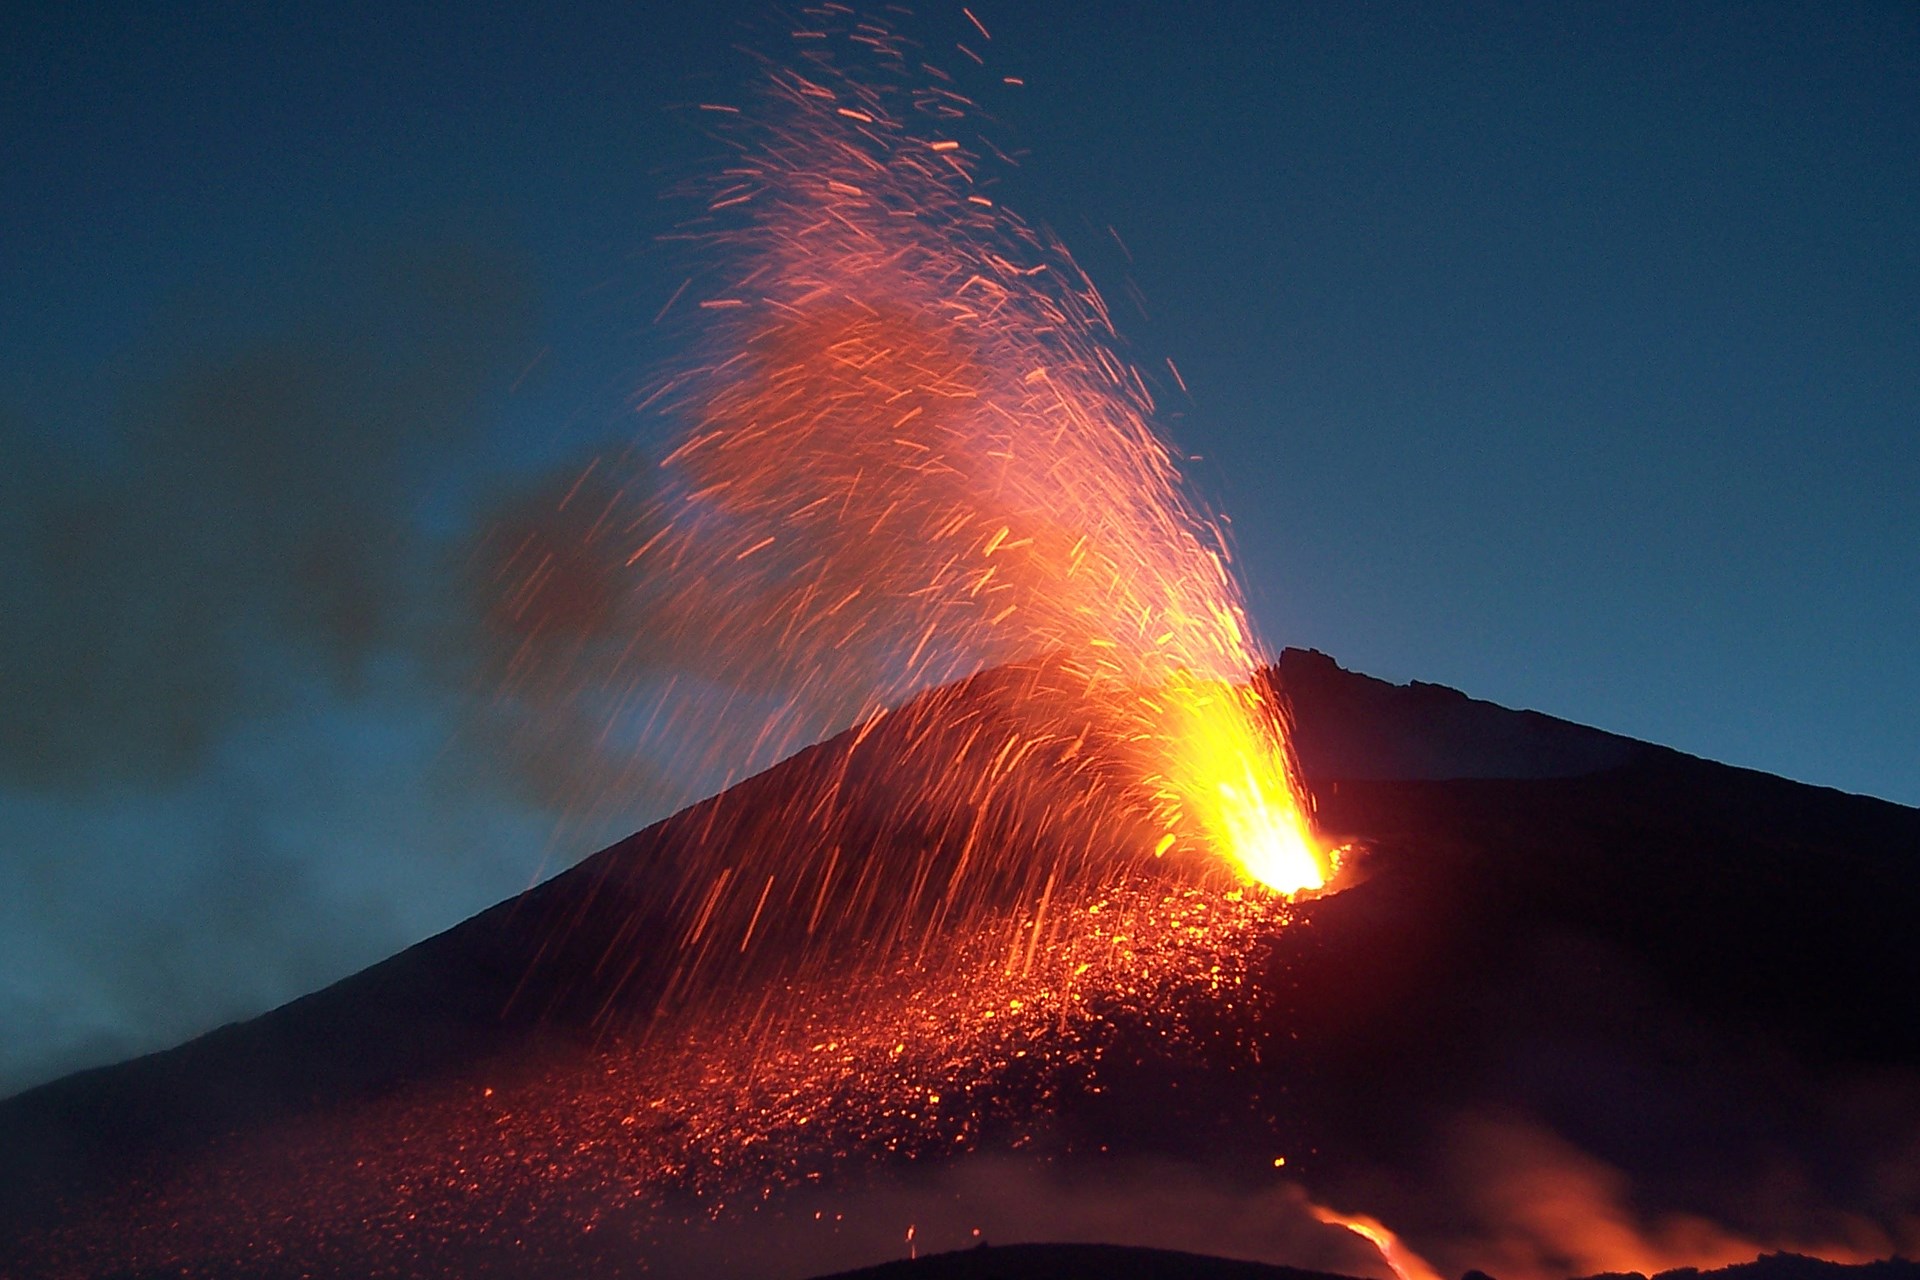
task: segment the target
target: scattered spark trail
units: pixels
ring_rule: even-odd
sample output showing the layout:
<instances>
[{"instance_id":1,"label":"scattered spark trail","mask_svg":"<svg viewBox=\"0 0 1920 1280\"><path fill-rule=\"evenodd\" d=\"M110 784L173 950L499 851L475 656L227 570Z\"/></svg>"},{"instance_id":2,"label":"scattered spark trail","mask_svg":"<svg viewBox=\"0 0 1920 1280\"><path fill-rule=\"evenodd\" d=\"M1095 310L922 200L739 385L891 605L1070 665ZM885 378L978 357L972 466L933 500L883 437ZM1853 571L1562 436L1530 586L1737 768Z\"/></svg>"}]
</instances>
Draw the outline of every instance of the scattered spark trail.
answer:
<instances>
[{"instance_id":1,"label":"scattered spark trail","mask_svg":"<svg viewBox=\"0 0 1920 1280\"><path fill-rule=\"evenodd\" d=\"M839 724L873 724L917 693L1012 662L1029 678L1017 725L985 760L965 742L869 845L934 817L1009 828L993 848L973 845L926 891L943 921L962 922L988 894L994 858L1033 860L1032 888L1053 884L1104 849L1110 870L1166 857L1198 877L1223 864L1283 895L1321 887L1333 868L1314 839L1277 710L1250 681L1259 659L1217 529L1203 516L1153 425L1149 384L1122 356L1103 301L1061 245L996 202L973 104L941 76L929 85L910 41L830 5L811 12L795 63L768 62L759 100L743 109L707 103L732 154L687 235L721 266L685 292L700 354L654 398L679 431L663 466L666 491L643 517L606 520L600 532L655 594L652 612L709 683L779 704L753 746L765 758L800 746ZM749 876L731 867L693 868L706 919L746 912L764 934L768 894L784 905L825 860L846 855L799 821L775 865ZM1078 795L1041 797L995 782L1038 752L1072 777ZM682 941L712 951L704 924Z\"/></svg>"}]
</instances>

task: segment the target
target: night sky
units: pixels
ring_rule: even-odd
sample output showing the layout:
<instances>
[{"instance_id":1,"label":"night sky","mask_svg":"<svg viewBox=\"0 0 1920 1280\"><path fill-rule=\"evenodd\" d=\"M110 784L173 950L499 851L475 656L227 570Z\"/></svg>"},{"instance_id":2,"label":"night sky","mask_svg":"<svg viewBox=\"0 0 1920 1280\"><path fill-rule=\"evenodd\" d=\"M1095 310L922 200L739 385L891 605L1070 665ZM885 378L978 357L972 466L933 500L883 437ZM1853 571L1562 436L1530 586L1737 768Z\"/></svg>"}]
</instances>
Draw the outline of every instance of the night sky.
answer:
<instances>
[{"instance_id":1,"label":"night sky","mask_svg":"<svg viewBox=\"0 0 1920 1280\"><path fill-rule=\"evenodd\" d=\"M486 711L489 645L469 583L476 531L543 496L594 451L642 429L632 404L683 338L651 322L691 270L667 234L690 210L667 196L718 154L691 104L743 100L754 71L737 44L781 48L768 5L11 7L0 37L0 1092L161 1045L292 998L459 920L670 806L665 785L602 798L589 818L561 814L607 762L525 744ZM979 4L991 71L1025 80L982 101L1020 150L1002 201L1057 230L1102 286L1141 367L1178 366L1192 397L1166 386L1164 423L1231 528L1265 644L1317 647L1374 676L1423 680L1808 782L1920 805L1920 11L1909 5ZM956 6L907 20L939 62L968 29Z\"/></svg>"}]
</instances>

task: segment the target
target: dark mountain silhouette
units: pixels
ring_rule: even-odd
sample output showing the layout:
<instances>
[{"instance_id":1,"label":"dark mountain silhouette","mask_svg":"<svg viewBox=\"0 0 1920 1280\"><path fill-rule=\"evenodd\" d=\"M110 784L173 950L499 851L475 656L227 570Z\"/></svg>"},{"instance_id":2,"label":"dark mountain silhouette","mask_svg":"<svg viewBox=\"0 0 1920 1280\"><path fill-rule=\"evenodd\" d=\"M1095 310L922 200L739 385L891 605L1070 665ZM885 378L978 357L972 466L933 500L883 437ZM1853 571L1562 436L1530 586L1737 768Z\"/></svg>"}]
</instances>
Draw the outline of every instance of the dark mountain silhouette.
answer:
<instances>
[{"instance_id":1,"label":"dark mountain silhouette","mask_svg":"<svg viewBox=\"0 0 1920 1280\"><path fill-rule=\"evenodd\" d=\"M565 875L321 992L161 1054L65 1078L0 1103L0 1274L17 1275L710 1274L803 1276L901 1239L895 1224L830 1249L800 1227L858 1194L878 1221L907 1193L966 1202L1072 1239L1102 1230L1087 1206L1122 1206L1130 1240L1214 1245L1194 1224L1229 1212L1305 1218L1303 1195L1381 1218L1443 1269L1483 1268L1506 1279L1735 1259L1788 1245L1857 1260L1917 1247L1920 1203L1920 811L1736 769L1425 685L1390 686L1290 649L1270 674L1293 708L1296 748L1325 829L1355 841L1348 888L1305 904L1245 949L1245 982L1229 991L1174 990L1178 1024L1124 999L1089 1005L1095 1054L1004 1052L962 1148L851 1119L783 1130L777 1157L805 1166L802 1183L722 1194L694 1159L659 1194L600 1117L645 1125L658 1039L760 1035L759 1010L829 998L842 954L886 958L953 921L951 905L888 881L905 862L944 868L1007 835L913 805L923 771L986 752L1036 676L1003 671L927 696L866 734L845 734L592 857ZM866 859L823 926L808 912L812 882L759 890L756 866L801 826ZM1067 843L983 876L966 903L984 921L1037 899L1089 853ZM992 1185L1019 1185L1018 1205L959 1190L960 1150L1041 1163ZM1061 805L1098 780L1036 762L1008 783L1039 805ZM707 896L662 889L715 850L737 850L742 881ZM755 948L721 946L690 971L686 941L748 934ZM1330 1246L1287 1258L1340 1271L1369 1261ZM735 1219L743 1200L767 1223L765 1243ZM1278 1159L1297 1190L1271 1202Z\"/></svg>"},{"instance_id":2,"label":"dark mountain silhouette","mask_svg":"<svg viewBox=\"0 0 1920 1280\"><path fill-rule=\"evenodd\" d=\"M896 1261L822 1278L826 1280L1327 1280L1322 1273L1169 1251L1108 1246L1055 1244L957 1251L909 1261ZM1920 1264L1903 1260L1847 1265L1789 1254L1771 1254L1750 1262L1704 1272L1692 1269L1659 1273L1652 1280L1917 1280ZM1589 1280L1628 1280L1628 1275L1589 1278ZM1468 1280L1491 1280L1469 1272ZM1639 1280L1649 1279L1636 1273L1627 1273Z\"/></svg>"},{"instance_id":3,"label":"dark mountain silhouette","mask_svg":"<svg viewBox=\"0 0 1920 1280\"><path fill-rule=\"evenodd\" d=\"M1038 1244L956 1251L908 1261L896 1261L842 1273L822 1280L1340 1280L1325 1273L1165 1250L1098 1245Z\"/></svg>"}]
</instances>

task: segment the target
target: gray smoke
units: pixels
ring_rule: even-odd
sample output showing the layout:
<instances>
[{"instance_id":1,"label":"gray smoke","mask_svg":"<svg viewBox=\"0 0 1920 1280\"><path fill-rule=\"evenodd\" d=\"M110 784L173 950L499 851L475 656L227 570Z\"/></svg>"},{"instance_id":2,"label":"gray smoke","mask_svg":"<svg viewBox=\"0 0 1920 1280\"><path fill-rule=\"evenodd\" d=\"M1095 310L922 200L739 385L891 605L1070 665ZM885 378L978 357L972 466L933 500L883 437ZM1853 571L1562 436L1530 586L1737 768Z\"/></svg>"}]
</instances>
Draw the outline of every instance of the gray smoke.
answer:
<instances>
[{"instance_id":1,"label":"gray smoke","mask_svg":"<svg viewBox=\"0 0 1920 1280\"><path fill-rule=\"evenodd\" d=\"M492 548L503 523L563 543L551 490L579 468L526 479L474 474L515 379L537 355L537 301L530 275L510 252L442 244L346 254L265 298L180 309L141 355L108 422L0 421L0 884L0 1095L71 1069L159 1047L319 987L513 892L664 799L648 768L607 734L609 708L579 697L552 644L526 645L569 602L552 596L506 622ZM572 804L618 785L619 804L602 805L602 829L555 825ZM634 617L612 608L594 617L600 648ZM503 694L503 674L518 655L521 679Z\"/></svg>"}]
</instances>

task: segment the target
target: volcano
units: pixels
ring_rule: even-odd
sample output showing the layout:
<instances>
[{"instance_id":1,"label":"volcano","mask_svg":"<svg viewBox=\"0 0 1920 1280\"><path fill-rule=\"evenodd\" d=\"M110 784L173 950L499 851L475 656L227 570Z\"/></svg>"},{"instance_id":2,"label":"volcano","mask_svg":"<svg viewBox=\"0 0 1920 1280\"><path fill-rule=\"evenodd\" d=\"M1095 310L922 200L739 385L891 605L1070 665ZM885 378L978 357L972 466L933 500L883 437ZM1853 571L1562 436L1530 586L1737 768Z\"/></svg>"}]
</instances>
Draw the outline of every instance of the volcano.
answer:
<instances>
[{"instance_id":1,"label":"volcano","mask_svg":"<svg viewBox=\"0 0 1920 1280\"><path fill-rule=\"evenodd\" d=\"M1366 1214L1440 1271L1480 1268L1509 1280L1735 1263L1778 1248L1856 1262L1920 1248L1920 810L1737 769L1428 685L1392 686L1291 649L1268 671L1324 833L1347 847L1336 891L1287 905L1168 857L1101 862L1097 847L1019 850L985 807L960 815L919 804L926 770L998 767L1023 806L1068 809L1087 779L1044 751L1013 759L1000 728L1047 683L1035 668L1004 668L930 693L612 846L545 884L323 991L163 1053L65 1078L0 1103L0 1274L49 1276L688 1275L799 1277L990 1240L1072 1239L1212 1252L1349 1274L1387 1275L1380 1253L1324 1217ZM935 891L964 863L985 867L962 909ZM806 875L784 874L800 830L811 841ZM695 860L724 870L699 893L682 873Z\"/></svg>"}]
</instances>

